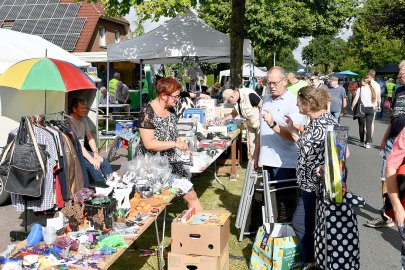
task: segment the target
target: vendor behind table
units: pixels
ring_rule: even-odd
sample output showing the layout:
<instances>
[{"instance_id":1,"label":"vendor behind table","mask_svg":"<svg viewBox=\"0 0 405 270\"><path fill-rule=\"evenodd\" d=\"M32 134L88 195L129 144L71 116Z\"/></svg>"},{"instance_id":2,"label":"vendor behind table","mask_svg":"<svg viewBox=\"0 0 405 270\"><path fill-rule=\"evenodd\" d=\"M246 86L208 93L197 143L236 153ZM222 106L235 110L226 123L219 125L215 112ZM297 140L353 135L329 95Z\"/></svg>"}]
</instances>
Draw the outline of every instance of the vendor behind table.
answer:
<instances>
[{"instance_id":1,"label":"vendor behind table","mask_svg":"<svg viewBox=\"0 0 405 270\"><path fill-rule=\"evenodd\" d=\"M188 145L178 138L177 121L175 114L170 111L177 103L180 98L180 92L181 86L178 81L171 77L159 79L156 89L158 96L143 108L139 117L139 128L141 141L139 150L142 155L147 153L154 154L159 153L163 156L167 156L170 160L174 158L176 154L176 149L183 151L188 151ZM202 206L193 187L187 192L185 192L183 198L187 203L189 208L193 207L197 210L201 210ZM182 163L174 163L172 166L172 173L181 177L187 177L187 173Z\"/></svg>"},{"instance_id":2,"label":"vendor behind table","mask_svg":"<svg viewBox=\"0 0 405 270\"><path fill-rule=\"evenodd\" d=\"M227 89L222 93L224 103L236 104L235 105L231 113L219 121L222 124L229 120L234 118L240 115L246 120L248 145L248 149L249 157L252 158L254 153L255 145L256 134L258 133L260 124L260 111L262 100L253 89L245 88L236 88L235 90L231 89Z\"/></svg>"}]
</instances>

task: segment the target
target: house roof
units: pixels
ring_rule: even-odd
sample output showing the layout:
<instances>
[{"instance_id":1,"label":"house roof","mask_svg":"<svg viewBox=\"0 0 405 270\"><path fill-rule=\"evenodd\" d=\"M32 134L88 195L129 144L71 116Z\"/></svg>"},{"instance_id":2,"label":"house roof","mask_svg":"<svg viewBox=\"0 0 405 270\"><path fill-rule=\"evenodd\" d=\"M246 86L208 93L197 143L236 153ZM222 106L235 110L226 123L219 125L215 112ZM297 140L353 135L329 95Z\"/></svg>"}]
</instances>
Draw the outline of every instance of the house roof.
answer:
<instances>
[{"instance_id":1,"label":"house roof","mask_svg":"<svg viewBox=\"0 0 405 270\"><path fill-rule=\"evenodd\" d=\"M107 18L104 16L105 8L99 3L76 2L73 0L53 0L45 1L45 5L38 1L31 2L29 1L13 1L0 1L0 26L12 26L11 29L15 31L37 35L63 48L68 51L86 51L93 35L96 30L97 23L100 19L109 20L122 25L128 30L129 22L123 18Z\"/></svg>"}]
</instances>

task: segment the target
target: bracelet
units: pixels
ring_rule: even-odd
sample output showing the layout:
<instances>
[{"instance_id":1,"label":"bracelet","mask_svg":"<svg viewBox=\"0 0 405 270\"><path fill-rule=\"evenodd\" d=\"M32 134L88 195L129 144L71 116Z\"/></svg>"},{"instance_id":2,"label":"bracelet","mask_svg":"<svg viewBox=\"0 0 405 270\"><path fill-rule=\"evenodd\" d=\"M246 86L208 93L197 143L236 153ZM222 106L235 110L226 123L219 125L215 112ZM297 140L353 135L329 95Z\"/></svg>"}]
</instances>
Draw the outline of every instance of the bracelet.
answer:
<instances>
[{"instance_id":1,"label":"bracelet","mask_svg":"<svg viewBox=\"0 0 405 270\"><path fill-rule=\"evenodd\" d=\"M270 128L272 128L273 129L276 125L277 127L277 122L275 121L274 120L271 126L270 124Z\"/></svg>"}]
</instances>

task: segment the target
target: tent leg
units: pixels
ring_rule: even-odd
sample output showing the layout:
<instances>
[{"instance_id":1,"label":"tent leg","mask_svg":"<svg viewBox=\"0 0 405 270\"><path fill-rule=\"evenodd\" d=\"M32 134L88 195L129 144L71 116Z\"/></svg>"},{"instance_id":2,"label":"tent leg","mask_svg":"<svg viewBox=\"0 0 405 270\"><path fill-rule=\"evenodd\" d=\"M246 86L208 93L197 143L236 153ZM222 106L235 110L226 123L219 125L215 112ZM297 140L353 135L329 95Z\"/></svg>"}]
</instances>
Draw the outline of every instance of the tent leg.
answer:
<instances>
[{"instance_id":1,"label":"tent leg","mask_svg":"<svg viewBox=\"0 0 405 270\"><path fill-rule=\"evenodd\" d=\"M143 88L142 81L142 64L143 66L142 62L144 61L140 60L140 77L139 92L140 99L139 112L141 112L142 104L142 86ZM146 79L146 76L145 77Z\"/></svg>"}]
</instances>

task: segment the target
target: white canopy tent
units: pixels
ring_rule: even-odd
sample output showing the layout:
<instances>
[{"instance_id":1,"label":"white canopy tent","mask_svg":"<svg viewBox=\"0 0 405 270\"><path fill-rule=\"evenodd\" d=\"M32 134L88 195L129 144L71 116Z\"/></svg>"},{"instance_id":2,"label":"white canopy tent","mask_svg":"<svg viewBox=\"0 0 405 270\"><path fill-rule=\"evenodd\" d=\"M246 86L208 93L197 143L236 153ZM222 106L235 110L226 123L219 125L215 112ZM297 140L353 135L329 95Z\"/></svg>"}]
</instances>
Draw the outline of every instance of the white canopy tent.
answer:
<instances>
[{"instance_id":1,"label":"white canopy tent","mask_svg":"<svg viewBox=\"0 0 405 270\"><path fill-rule=\"evenodd\" d=\"M53 58L69 62L80 67L88 67L90 64L82 60L56 45L46 40L41 37L37 36L0 28L0 50L0 74L1 74L12 65L23 60L32 58L45 57Z\"/></svg>"},{"instance_id":2,"label":"white canopy tent","mask_svg":"<svg viewBox=\"0 0 405 270\"><path fill-rule=\"evenodd\" d=\"M254 67L254 77L259 78L263 77L267 75L267 72L255 66ZM244 64L243 66L242 73L242 77L250 77L251 73L251 66L248 64ZM220 71L219 76L220 78L224 76L230 76L230 71L229 69L227 70Z\"/></svg>"},{"instance_id":3,"label":"white canopy tent","mask_svg":"<svg viewBox=\"0 0 405 270\"><path fill-rule=\"evenodd\" d=\"M220 63L230 63L230 36L212 28L191 11L187 9L185 14L181 14L164 23L163 25L141 36L115 44L109 45L107 51L107 57L109 62L127 61L146 64L164 64L181 63L184 58L193 57L197 58L199 62ZM253 51L249 40L245 39L244 41L243 58L244 62L250 62L253 57Z\"/></svg>"}]
</instances>

